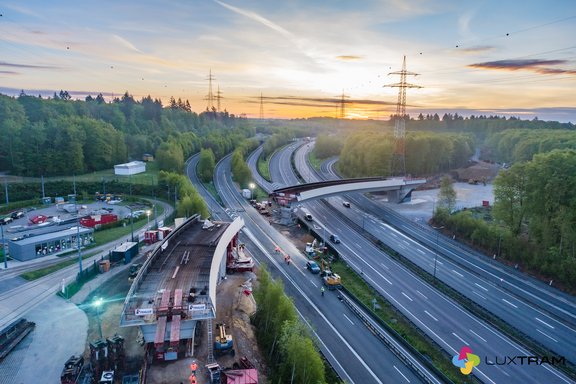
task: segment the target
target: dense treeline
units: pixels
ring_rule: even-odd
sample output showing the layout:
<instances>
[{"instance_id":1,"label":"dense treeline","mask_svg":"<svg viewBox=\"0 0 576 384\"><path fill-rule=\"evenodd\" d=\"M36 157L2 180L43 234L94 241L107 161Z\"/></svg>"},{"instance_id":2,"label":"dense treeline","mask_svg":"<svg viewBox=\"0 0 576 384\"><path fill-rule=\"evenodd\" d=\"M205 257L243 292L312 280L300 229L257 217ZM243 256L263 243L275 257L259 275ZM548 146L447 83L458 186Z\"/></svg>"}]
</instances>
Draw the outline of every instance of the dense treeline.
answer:
<instances>
[{"instance_id":1,"label":"dense treeline","mask_svg":"<svg viewBox=\"0 0 576 384\"><path fill-rule=\"evenodd\" d=\"M406 143L406 173L414 175L426 175L464 165L474 153L474 137L469 134L436 134L428 132L412 132L407 134ZM345 142L340 156L339 165L340 172L349 177L382 176L390 175L391 158L394 151L394 139L392 135L374 132L363 132L349 135Z\"/></svg>"},{"instance_id":2,"label":"dense treeline","mask_svg":"<svg viewBox=\"0 0 576 384\"><path fill-rule=\"evenodd\" d=\"M167 188L169 197L171 195L170 191L173 191L174 200L177 201L176 206L176 215L182 217L190 217L196 214L200 214L202 218L209 218L209 213L208 208L204 200L191 183L189 179L185 175L163 171L159 172L159 187L163 188L163 187Z\"/></svg>"},{"instance_id":3,"label":"dense treeline","mask_svg":"<svg viewBox=\"0 0 576 384\"><path fill-rule=\"evenodd\" d=\"M340 154L343 147L343 141L340 136L336 136L318 135L315 142L314 149L315 154L317 158L324 159L334 156L338 156Z\"/></svg>"},{"instance_id":4,"label":"dense treeline","mask_svg":"<svg viewBox=\"0 0 576 384\"><path fill-rule=\"evenodd\" d=\"M527 161L531 160L535 154L549 152L555 149L576 148L576 131L572 130L560 130L538 129L533 130L527 129L510 129L505 131L499 132L493 135L487 140L486 147L491 149L491 157L500 162L513 163Z\"/></svg>"},{"instance_id":5,"label":"dense treeline","mask_svg":"<svg viewBox=\"0 0 576 384\"><path fill-rule=\"evenodd\" d=\"M185 159L204 148L210 148L217 159L232 151L238 143L255 134L255 130L246 119L240 118L226 112L205 111L199 114L192 112L189 102L171 100L168 108L163 108L162 103L147 96L138 101L127 93L107 104L101 94L95 98L87 97L85 101L71 100L67 92L61 92L49 100L23 94L16 98L0 95L0 135L2 142L0 149L0 170L23 176L50 176L78 174L110 168L117 163L141 159L144 152L158 156L161 169L172 171L181 171Z\"/></svg>"},{"instance_id":6,"label":"dense treeline","mask_svg":"<svg viewBox=\"0 0 576 384\"><path fill-rule=\"evenodd\" d=\"M257 305L257 310L253 318L257 338L264 354L267 358L270 369L269 383L286 383L319 384L326 383L323 361L318 351L313 343L307 330L299 320L295 307L290 298L284 294L283 286L281 281L273 281L266 269L262 268L258 271L258 285L254 295Z\"/></svg>"}]
</instances>

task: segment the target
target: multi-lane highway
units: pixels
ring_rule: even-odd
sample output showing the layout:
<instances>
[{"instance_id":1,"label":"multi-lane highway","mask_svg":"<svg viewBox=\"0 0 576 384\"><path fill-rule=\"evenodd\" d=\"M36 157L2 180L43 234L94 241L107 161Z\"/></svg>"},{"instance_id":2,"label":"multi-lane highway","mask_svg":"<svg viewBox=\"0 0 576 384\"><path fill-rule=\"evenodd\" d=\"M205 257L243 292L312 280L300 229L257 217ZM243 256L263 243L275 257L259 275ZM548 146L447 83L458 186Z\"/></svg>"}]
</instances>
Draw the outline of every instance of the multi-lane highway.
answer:
<instances>
[{"instance_id":1,"label":"multi-lane highway","mask_svg":"<svg viewBox=\"0 0 576 384\"><path fill-rule=\"evenodd\" d=\"M286 293L292 297L303 320L307 323L319 342L322 352L341 377L351 383L405 383L423 382L420 378L380 342L331 291L324 296L319 295L321 283L318 276L308 273L304 267L305 259L301 252L252 207L243 199L239 197L239 192L230 178L230 158L228 157L219 162L215 174L215 186L226 208L221 207L196 179L195 172L198 157L194 157L188 162L187 169L188 175L207 202L213 215L217 218L224 219L229 216L241 215L245 221L242 238L258 261L265 263L275 276L284 279ZM274 252L276 245L292 257L293 262L289 265L284 264L281 256ZM428 375L430 382L440 382L418 362L413 362Z\"/></svg>"},{"instance_id":2,"label":"multi-lane highway","mask_svg":"<svg viewBox=\"0 0 576 384\"><path fill-rule=\"evenodd\" d=\"M570 361L576 361L576 332L574 299L568 295L551 289L525 276L521 278L520 274L507 271L503 266L497 266L487 262L467 248L422 226L412 223L391 210L383 207L359 193L347 195L343 198L353 203L353 209L343 208L341 200L331 199L334 209L346 214L351 220L361 226L364 230L462 294L508 323L558 355L566 357ZM296 166L305 175L312 174L310 181L319 181L314 172L310 173L305 154L309 148L305 148L297 155ZM333 172L326 175L333 177ZM548 305L540 305L543 301Z\"/></svg>"},{"instance_id":3,"label":"multi-lane highway","mask_svg":"<svg viewBox=\"0 0 576 384\"><path fill-rule=\"evenodd\" d=\"M311 202L305 204L312 212L317 226L326 228L326 233L337 233L343 242L335 246L348 263L358 271L363 273L364 278L405 315L450 354L457 354L462 346L469 345L475 353L486 358L482 365L475 369L476 374L482 381L495 383L506 382L531 382L535 383L550 382L566 383L571 381L552 367L545 365L512 365L502 366L488 365L490 361L507 356L523 356L532 354L509 339L488 324L478 319L422 281L397 262L392 260L359 233L349 228L350 222L338 212L327 208L322 202ZM291 172L291 165L284 163L277 169L270 169L275 183L284 184L296 184L298 180ZM306 148L302 147L296 154L296 164L305 157ZM412 245L407 239L400 237L396 240L407 250ZM379 220L371 218L375 226ZM284 150L290 150L291 146Z\"/></svg>"}]
</instances>

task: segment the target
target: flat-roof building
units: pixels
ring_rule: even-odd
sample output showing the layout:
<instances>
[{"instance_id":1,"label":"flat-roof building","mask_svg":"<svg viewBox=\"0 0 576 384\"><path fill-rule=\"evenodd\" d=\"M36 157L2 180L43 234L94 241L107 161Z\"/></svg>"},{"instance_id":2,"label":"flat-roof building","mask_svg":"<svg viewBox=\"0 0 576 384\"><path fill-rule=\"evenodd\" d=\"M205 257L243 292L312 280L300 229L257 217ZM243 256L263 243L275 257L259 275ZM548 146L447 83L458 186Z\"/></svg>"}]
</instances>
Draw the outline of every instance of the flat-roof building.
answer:
<instances>
[{"instance_id":1,"label":"flat-roof building","mask_svg":"<svg viewBox=\"0 0 576 384\"><path fill-rule=\"evenodd\" d=\"M45 233L36 235L25 235L10 239L9 244L9 252L10 256L19 261L26 261L49 255L53 255L67 252L72 249L77 249L78 239L78 234L80 237L80 247L82 248L90 244L94 241L93 234L94 230L91 228L80 227L80 228L73 227L61 231Z\"/></svg>"},{"instance_id":2,"label":"flat-roof building","mask_svg":"<svg viewBox=\"0 0 576 384\"><path fill-rule=\"evenodd\" d=\"M132 175L145 172L146 170L146 163L142 161L132 161L132 162L121 164L114 165L114 170L116 175Z\"/></svg>"}]
</instances>

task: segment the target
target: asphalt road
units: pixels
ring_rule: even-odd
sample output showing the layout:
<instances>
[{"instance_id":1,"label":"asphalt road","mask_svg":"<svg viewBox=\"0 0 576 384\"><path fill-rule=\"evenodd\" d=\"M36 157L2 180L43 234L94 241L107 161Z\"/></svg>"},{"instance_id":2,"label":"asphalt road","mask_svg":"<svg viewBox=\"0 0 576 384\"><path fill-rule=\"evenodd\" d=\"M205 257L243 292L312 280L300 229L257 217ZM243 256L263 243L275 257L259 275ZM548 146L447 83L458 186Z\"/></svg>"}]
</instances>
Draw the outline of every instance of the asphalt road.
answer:
<instances>
[{"instance_id":1,"label":"asphalt road","mask_svg":"<svg viewBox=\"0 0 576 384\"><path fill-rule=\"evenodd\" d=\"M232 217L240 214L244 219L246 224L243 230L243 241L247 240L250 251L260 263L265 263L274 276L282 278L285 283L285 290L294 300L302 319L308 323L320 343L321 350L339 374L350 383L383 383L420 382L420 379L376 339L373 334L360 324L353 313L339 301L333 292L327 292L323 298L320 294L320 280L318 276L309 274L305 268L306 259L296 247L268 223L268 219L263 217L243 199L239 198L239 193L230 177L229 156L218 164L215 176L215 185L227 208L224 212ZM293 263L289 266L283 263L282 256L273 252L277 246L292 257ZM187 167L189 176L195 167L193 158ZM218 215L222 214L222 207L215 207ZM212 201L209 206L215 206ZM383 360L389 363L382 364Z\"/></svg>"},{"instance_id":2,"label":"asphalt road","mask_svg":"<svg viewBox=\"0 0 576 384\"><path fill-rule=\"evenodd\" d=\"M335 247L353 268L363 273L365 279L413 322L451 355L457 354L463 345L469 345L475 353L490 360L503 356L529 355L530 353L501 334L488 324L479 320L428 285L378 249L357 232L350 229L348 221L341 213L327 207L322 202L311 202L303 204L314 214L317 233L323 233L323 227L326 234L337 233L343 242ZM502 367L483 364L475 369L475 373L482 381L495 383L508 382L536 383L551 382L565 383L571 381L556 370L546 365L509 365ZM289 176L290 164L282 164L279 170L271 170L272 177L292 177L281 182L285 184L298 184L295 175ZM295 154L297 167L305 165L305 146ZM406 238L398 238L399 244L406 252L412 245ZM378 218L372 218L374 225L378 225Z\"/></svg>"}]
</instances>

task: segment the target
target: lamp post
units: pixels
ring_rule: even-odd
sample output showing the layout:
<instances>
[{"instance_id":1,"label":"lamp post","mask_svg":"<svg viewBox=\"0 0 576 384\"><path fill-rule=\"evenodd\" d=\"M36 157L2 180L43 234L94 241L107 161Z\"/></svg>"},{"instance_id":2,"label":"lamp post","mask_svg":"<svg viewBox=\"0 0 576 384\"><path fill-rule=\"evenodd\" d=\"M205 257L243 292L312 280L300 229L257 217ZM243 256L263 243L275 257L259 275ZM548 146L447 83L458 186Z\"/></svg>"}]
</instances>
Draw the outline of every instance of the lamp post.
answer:
<instances>
[{"instance_id":1,"label":"lamp post","mask_svg":"<svg viewBox=\"0 0 576 384\"><path fill-rule=\"evenodd\" d=\"M250 183L249 186L251 192L250 199L254 199L254 190L256 186L254 183Z\"/></svg>"},{"instance_id":2,"label":"lamp post","mask_svg":"<svg viewBox=\"0 0 576 384\"><path fill-rule=\"evenodd\" d=\"M98 327L100 339L101 341L103 338L101 323L100 312L100 307L103 303L103 301L101 298L97 298L93 303L93 305L96 309L97 313Z\"/></svg>"},{"instance_id":3,"label":"lamp post","mask_svg":"<svg viewBox=\"0 0 576 384\"><path fill-rule=\"evenodd\" d=\"M133 218L134 218L133 214L133 210L132 208L128 206L128 207L130 210L131 229L131 241L134 242L134 235Z\"/></svg>"},{"instance_id":4,"label":"lamp post","mask_svg":"<svg viewBox=\"0 0 576 384\"><path fill-rule=\"evenodd\" d=\"M0 225L1 235L2 247L4 258L4 269L7 269L7 250L8 248L5 243L4 233L3 229L3 225Z\"/></svg>"},{"instance_id":5,"label":"lamp post","mask_svg":"<svg viewBox=\"0 0 576 384\"><path fill-rule=\"evenodd\" d=\"M432 227L437 231L436 234L437 234L436 239L436 247L435 251L434 268L433 275L434 281L436 278L437 260L438 256L439 240L439 230L443 229L444 227L445 226L441 226L439 227Z\"/></svg>"},{"instance_id":6,"label":"lamp post","mask_svg":"<svg viewBox=\"0 0 576 384\"><path fill-rule=\"evenodd\" d=\"M149 210L146 211L147 219L147 229L149 229L150 217L151 211Z\"/></svg>"}]
</instances>

